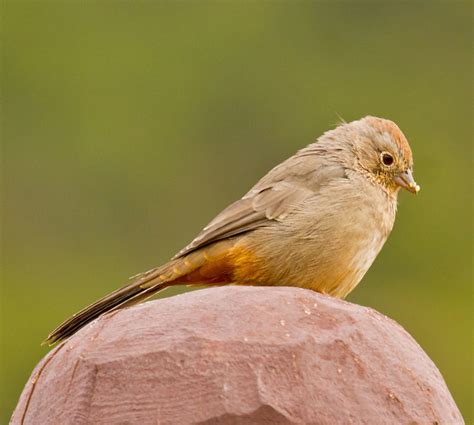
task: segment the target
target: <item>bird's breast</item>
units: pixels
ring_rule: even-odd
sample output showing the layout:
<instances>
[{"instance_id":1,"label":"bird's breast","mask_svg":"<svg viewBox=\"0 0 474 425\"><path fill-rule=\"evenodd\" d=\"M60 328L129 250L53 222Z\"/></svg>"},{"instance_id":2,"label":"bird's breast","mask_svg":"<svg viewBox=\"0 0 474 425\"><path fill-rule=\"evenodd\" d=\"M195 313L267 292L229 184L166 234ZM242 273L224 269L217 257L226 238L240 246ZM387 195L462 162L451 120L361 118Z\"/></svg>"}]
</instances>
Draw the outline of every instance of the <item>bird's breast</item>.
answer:
<instances>
[{"instance_id":1,"label":"bird's breast","mask_svg":"<svg viewBox=\"0 0 474 425\"><path fill-rule=\"evenodd\" d=\"M233 276L240 281L251 284L296 286L308 288L342 298L346 296L359 282L370 267L383 246L393 226L396 204L368 187L363 191L348 190L337 193L326 191L308 201L284 220L254 231L244 238L236 247L239 260Z\"/></svg>"}]
</instances>

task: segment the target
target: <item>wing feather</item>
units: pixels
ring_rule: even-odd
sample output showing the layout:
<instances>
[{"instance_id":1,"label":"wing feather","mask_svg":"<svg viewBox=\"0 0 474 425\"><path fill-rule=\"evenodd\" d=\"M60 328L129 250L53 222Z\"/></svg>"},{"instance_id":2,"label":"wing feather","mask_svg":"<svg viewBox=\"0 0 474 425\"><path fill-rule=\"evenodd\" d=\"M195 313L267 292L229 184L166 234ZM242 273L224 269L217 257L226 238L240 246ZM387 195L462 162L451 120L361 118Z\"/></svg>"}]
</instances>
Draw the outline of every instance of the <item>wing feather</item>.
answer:
<instances>
[{"instance_id":1,"label":"wing feather","mask_svg":"<svg viewBox=\"0 0 474 425\"><path fill-rule=\"evenodd\" d=\"M316 154L309 155L304 149L297 154L276 167L265 176L242 198L225 209L212 220L191 243L178 253L174 258L179 258L197 249L222 239L244 233L269 224L269 222L282 220L299 204L309 197L315 195L323 185L333 178L345 177L344 168L331 164L323 164L321 156Z\"/></svg>"}]
</instances>

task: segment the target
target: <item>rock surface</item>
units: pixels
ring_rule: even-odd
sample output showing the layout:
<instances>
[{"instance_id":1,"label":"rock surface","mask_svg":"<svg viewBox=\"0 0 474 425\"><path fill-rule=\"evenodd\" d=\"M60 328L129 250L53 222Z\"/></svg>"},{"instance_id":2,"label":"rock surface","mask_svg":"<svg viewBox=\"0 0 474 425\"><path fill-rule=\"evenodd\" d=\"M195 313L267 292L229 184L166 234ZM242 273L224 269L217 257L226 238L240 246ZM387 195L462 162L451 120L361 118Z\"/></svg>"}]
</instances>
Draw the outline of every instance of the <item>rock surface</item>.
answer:
<instances>
[{"instance_id":1,"label":"rock surface","mask_svg":"<svg viewBox=\"0 0 474 425\"><path fill-rule=\"evenodd\" d=\"M462 424L463 420L437 368L407 332L396 323L373 310L302 289L285 287L234 287L207 289L146 303L101 317L55 348L38 364L24 390L12 418L11 424L108 424L316 424L320 425L353 424Z\"/></svg>"}]
</instances>

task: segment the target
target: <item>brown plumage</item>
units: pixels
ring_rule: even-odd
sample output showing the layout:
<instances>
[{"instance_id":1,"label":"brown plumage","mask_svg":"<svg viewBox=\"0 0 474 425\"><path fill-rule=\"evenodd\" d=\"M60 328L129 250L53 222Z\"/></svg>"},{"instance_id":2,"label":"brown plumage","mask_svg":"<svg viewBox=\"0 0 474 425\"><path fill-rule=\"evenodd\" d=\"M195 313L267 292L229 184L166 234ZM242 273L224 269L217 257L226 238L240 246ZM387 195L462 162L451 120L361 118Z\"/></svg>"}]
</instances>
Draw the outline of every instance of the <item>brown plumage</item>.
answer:
<instances>
[{"instance_id":1,"label":"brown plumage","mask_svg":"<svg viewBox=\"0 0 474 425\"><path fill-rule=\"evenodd\" d=\"M168 263L137 276L133 282L90 305L63 323L48 336L47 342L54 343L70 336L87 323L105 313L141 302L166 287L177 284L201 284L216 285L229 284L298 286L343 298L358 284L382 247L393 227L399 188L403 187L415 194L419 189L412 177L413 162L411 150L405 137L396 124L391 121L374 117L367 117L357 121L343 124L321 136L316 143L311 144L271 170L242 198L228 207L209 223L197 237Z\"/></svg>"}]
</instances>

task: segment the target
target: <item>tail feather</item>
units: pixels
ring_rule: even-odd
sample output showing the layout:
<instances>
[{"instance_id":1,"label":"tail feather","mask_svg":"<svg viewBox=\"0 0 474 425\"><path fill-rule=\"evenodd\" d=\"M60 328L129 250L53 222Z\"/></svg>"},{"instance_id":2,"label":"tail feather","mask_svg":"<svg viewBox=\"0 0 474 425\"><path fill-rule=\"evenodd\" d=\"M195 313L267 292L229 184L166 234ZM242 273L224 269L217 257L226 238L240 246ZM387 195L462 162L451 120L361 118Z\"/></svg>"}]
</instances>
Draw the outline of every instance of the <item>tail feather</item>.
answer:
<instances>
[{"instance_id":1,"label":"tail feather","mask_svg":"<svg viewBox=\"0 0 474 425\"><path fill-rule=\"evenodd\" d=\"M226 254L233 245L232 241L226 240L172 260L164 265L136 276L131 283L109 294L83 309L64 322L49 334L44 343L53 344L69 337L88 323L107 312L130 306L146 299L169 286L176 284L222 284L231 282L230 271L232 267L227 260Z\"/></svg>"},{"instance_id":2,"label":"tail feather","mask_svg":"<svg viewBox=\"0 0 474 425\"><path fill-rule=\"evenodd\" d=\"M164 266L157 268L138 276L133 282L109 294L90 305L84 308L60 325L50 333L44 342L50 345L68 338L85 325L105 313L136 304L150 297L169 286L169 280L163 279L163 274L170 268L171 264L169 263ZM143 288L144 283L147 287Z\"/></svg>"}]
</instances>

